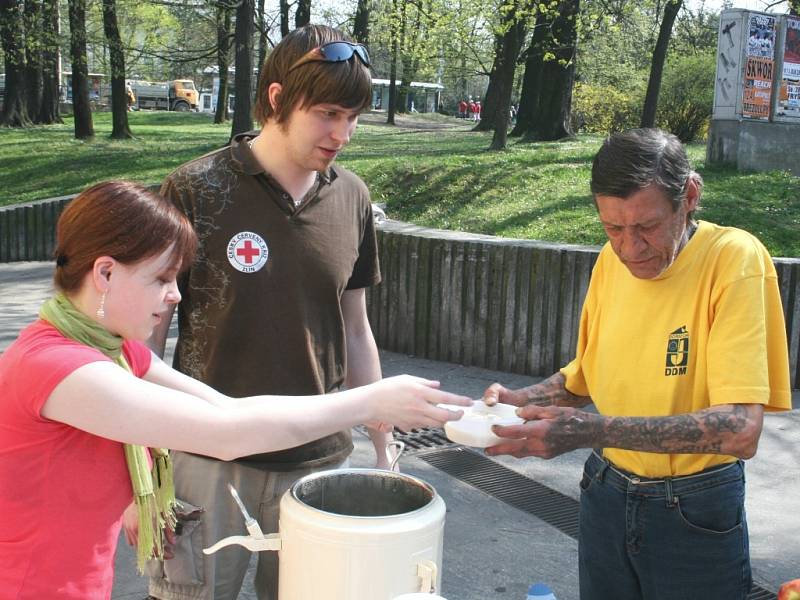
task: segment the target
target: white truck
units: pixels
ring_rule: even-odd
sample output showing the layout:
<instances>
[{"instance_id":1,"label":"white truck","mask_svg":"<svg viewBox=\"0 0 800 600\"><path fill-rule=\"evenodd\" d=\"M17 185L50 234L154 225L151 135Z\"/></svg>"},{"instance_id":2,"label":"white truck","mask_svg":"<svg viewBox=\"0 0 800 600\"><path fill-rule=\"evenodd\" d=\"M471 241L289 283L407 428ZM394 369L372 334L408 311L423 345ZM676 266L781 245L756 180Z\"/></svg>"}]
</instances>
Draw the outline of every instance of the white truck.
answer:
<instances>
[{"instance_id":1,"label":"white truck","mask_svg":"<svg viewBox=\"0 0 800 600\"><path fill-rule=\"evenodd\" d=\"M198 92L195 87L193 80L184 79L164 82L151 82L131 79L130 84L135 97L135 106L139 109L153 109L185 112L197 110L198 104Z\"/></svg>"}]
</instances>

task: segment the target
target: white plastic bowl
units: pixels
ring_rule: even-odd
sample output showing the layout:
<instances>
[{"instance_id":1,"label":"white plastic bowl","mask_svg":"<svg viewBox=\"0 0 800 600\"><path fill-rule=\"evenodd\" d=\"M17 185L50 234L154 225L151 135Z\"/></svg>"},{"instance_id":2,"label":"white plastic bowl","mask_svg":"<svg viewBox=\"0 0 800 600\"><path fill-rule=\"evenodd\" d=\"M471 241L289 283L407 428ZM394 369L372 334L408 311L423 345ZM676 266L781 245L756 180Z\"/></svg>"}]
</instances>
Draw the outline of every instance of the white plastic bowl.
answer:
<instances>
[{"instance_id":1,"label":"white plastic bowl","mask_svg":"<svg viewBox=\"0 0 800 600\"><path fill-rule=\"evenodd\" d=\"M463 417L456 421L448 421L444 427L445 433L450 440L463 445L480 448L496 445L508 439L497 437L490 428L494 425L513 425L522 424L524 420L515 415L516 407L512 405L500 403L491 407L486 406L481 399L473 402L472 407L465 407Z\"/></svg>"}]
</instances>

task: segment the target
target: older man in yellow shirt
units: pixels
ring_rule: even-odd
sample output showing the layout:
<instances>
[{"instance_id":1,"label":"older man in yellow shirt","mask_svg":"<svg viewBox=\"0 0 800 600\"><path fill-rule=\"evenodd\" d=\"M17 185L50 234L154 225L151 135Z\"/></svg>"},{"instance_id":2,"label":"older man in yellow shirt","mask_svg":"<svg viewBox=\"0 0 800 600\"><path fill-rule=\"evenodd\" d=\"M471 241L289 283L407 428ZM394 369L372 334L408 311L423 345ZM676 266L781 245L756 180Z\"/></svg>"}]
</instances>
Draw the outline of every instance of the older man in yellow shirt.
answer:
<instances>
[{"instance_id":1,"label":"older man in yellow shirt","mask_svg":"<svg viewBox=\"0 0 800 600\"><path fill-rule=\"evenodd\" d=\"M583 307L576 358L557 373L536 385L513 391L495 383L485 392L486 403L503 402L521 406L517 413L527 421L523 425L495 428L496 434L511 439L490 449L486 453L549 458L577 448L593 448L582 477L579 554L581 600L689 599L724 600L745 599L752 584L744 504L744 462L756 453L764 411L791 409L786 333L776 273L768 252L755 237L744 231L693 219L702 193L702 178L692 170L679 139L656 129L639 129L616 134L606 140L593 161L591 189L608 241L600 253ZM599 414L579 410L593 402Z\"/></svg>"}]
</instances>

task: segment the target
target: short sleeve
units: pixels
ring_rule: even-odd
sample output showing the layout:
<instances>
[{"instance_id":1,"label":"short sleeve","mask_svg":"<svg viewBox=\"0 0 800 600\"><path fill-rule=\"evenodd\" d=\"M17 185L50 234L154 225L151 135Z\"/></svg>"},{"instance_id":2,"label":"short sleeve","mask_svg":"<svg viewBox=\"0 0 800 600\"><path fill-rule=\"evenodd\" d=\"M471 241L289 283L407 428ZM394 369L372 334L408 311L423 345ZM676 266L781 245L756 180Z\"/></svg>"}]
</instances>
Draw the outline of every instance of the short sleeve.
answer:
<instances>
[{"instance_id":1,"label":"short sleeve","mask_svg":"<svg viewBox=\"0 0 800 600\"><path fill-rule=\"evenodd\" d=\"M123 345L123 353L127 362L130 367L133 374L138 378L142 378L146 374L150 367L152 358L152 354L149 348L143 343L136 341L125 341Z\"/></svg>"},{"instance_id":2,"label":"short sleeve","mask_svg":"<svg viewBox=\"0 0 800 600\"><path fill-rule=\"evenodd\" d=\"M377 285L381 280L377 244L377 239L372 212L371 203L367 202L362 218L364 223L358 257L355 263L352 274L346 286L346 290L358 289Z\"/></svg>"},{"instance_id":3,"label":"short sleeve","mask_svg":"<svg viewBox=\"0 0 800 600\"><path fill-rule=\"evenodd\" d=\"M98 351L76 342L56 337L55 343L30 348L20 359L15 366L16 389L20 392L14 396L27 405L21 409L41 419L41 410L51 393L66 377L79 368L89 363L112 360Z\"/></svg>"},{"instance_id":4,"label":"short sleeve","mask_svg":"<svg viewBox=\"0 0 800 600\"><path fill-rule=\"evenodd\" d=\"M185 176L182 175L180 168L166 177L161 186L159 194L170 202L181 212L188 218L193 227L195 227L194 217L195 211L191 199L184 191L188 187ZM179 289L182 295L186 295L191 268L191 264L189 267L182 269L178 276L178 283Z\"/></svg>"},{"instance_id":5,"label":"short sleeve","mask_svg":"<svg viewBox=\"0 0 800 600\"><path fill-rule=\"evenodd\" d=\"M590 329L598 311L598 299L600 292L598 288L602 286L604 258L609 251L607 245L601 252L594 267L585 299L582 307L575 358L565 366L560 369L561 374L565 377L565 388L574 395L587 397L591 395L583 368L583 359L586 353L590 337Z\"/></svg>"},{"instance_id":6,"label":"short sleeve","mask_svg":"<svg viewBox=\"0 0 800 600\"><path fill-rule=\"evenodd\" d=\"M110 358L97 350L63 336L53 327L40 321L29 328L21 338L10 347L5 358L9 361L0 372L0 380L6 375L13 373L13 377L8 377L7 397L17 406L16 411L41 419L41 409L55 388L70 374L85 365L96 362L111 362ZM135 376L141 377L149 370L152 356L149 349L142 342L130 342L123 343L123 353Z\"/></svg>"},{"instance_id":7,"label":"short sleeve","mask_svg":"<svg viewBox=\"0 0 800 600\"><path fill-rule=\"evenodd\" d=\"M709 396L711 405L734 403L761 403L768 410L778 410L791 408L786 331L777 280L773 264L764 250L764 256L741 256L735 264L735 269L743 269L742 264L752 260L761 272L735 280L724 287L713 304L713 324L710 332L707 352Z\"/></svg>"},{"instance_id":8,"label":"short sleeve","mask_svg":"<svg viewBox=\"0 0 800 600\"><path fill-rule=\"evenodd\" d=\"M590 394L582 366L582 359L586 349L588 336L588 329L590 321L589 311L589 307L585 301L582 309L576 353L576 357L569 363L560 369L561 374L565 377L565 388L570 392L578 396L590 396ZM587 301L590 299L587 294Z\"/></svg>"}]
</instances>

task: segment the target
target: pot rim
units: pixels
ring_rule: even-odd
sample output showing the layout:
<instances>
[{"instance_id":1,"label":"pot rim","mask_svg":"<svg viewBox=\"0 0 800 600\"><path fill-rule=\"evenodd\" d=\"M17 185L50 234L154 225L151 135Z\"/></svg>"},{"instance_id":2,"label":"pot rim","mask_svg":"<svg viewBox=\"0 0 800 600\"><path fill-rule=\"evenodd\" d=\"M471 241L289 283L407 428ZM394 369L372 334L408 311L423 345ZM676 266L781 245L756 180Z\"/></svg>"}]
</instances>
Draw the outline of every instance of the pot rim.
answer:
<instances>
[{"instance_id":1,"label":"pot rim","mask_svg":"<svg viewBox=\"0 0 800 600\"><path fill-rule=\"evenodd\" d=\"M290 497L304 508L321 514L359 520L375 520L379 519L386 520L413 515L426 510L436 501L439 495L434 487L425 481L415 476L403 473L374 468L355 468L349 467L315 472L298 479L289 489L287 493ZM372 516L348 515L323 510L310 505L297 496L298 488L308 481L347 473L354 474L365 474L372 473L385 478L407 480L427 490L431 493L430 501L423 506L411 511L396 514Z\"/></svg>"}]
</instances>

